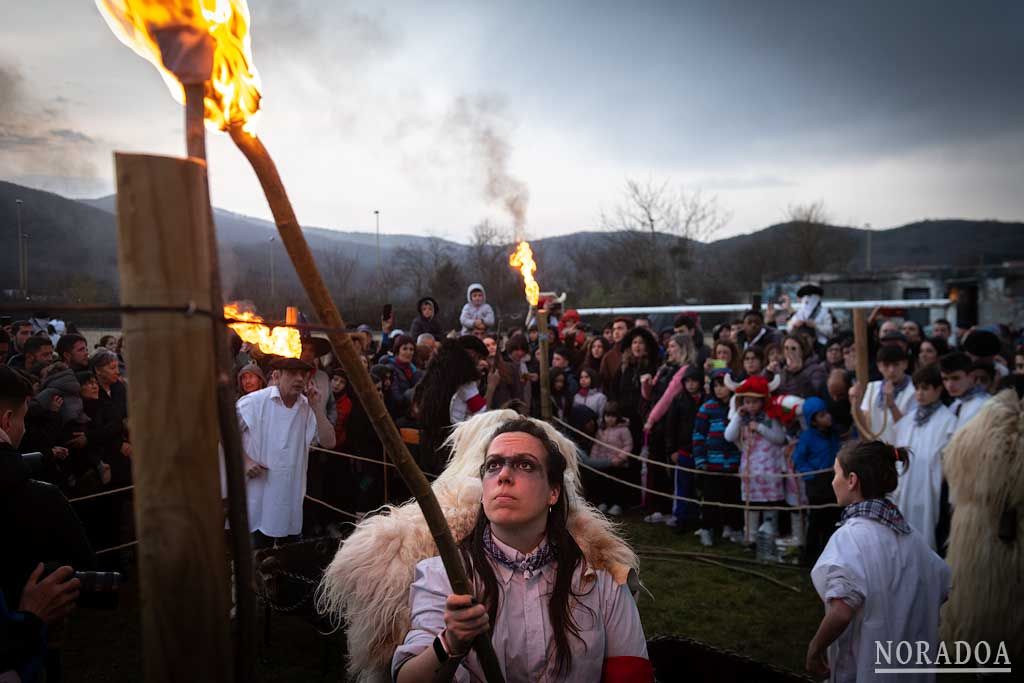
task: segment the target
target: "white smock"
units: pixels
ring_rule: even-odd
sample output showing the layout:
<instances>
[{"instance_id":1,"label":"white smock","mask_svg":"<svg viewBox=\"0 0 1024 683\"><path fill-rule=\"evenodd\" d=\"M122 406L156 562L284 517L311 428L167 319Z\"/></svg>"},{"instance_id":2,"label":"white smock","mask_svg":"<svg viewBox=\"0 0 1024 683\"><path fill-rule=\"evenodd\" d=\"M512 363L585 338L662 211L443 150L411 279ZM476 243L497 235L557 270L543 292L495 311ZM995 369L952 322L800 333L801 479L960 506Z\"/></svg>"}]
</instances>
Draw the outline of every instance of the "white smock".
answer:
<instances>
[{"instance_id":1,"label":"white smock","mask_svg":"<svg viewBox=\"0 0 1024 683\"><path fill-rule=\"evenodd\" d=\"M236 404L244 451L254 461L269 468L259 476L247 479L246 486L250 531L260 531L267 536L275 538L299 534L302 528L302 512L307 480L308 450L317 435L316 419L307 398L300 394L290 409L284 405L276 385L245 395Z\"/></svg>"},{"instance_id":2,"label":"white smock","mask_svg":"<svg viewBox=\"0 0 1024 683\"><path fill-rule=\"evenodd\" d=\"M911 527L922 534L931 549L936 550L935 529L939 519L942 478L942 451L954 433L957 418L947 407L940 405L924 425L915 425L915 417L919 407L906 415L897 423L894 445L910 450L909 467L905 469L902 463L897 463L897 469L900 475L897 488L891 496Z\"/></svg>"},{"instance_id":3,"label":"white smock","mask_svg":"<svg viewBox=\"0 0 1024 683\"><path fill-rule=\"evenodd\" d=\"M855 610L854 617L846 629L827 649L832 682L900 681L909 679L907 674L875 674L875 667L898 668L895 651L897 641L927 641L933 657L938 648L939 609L949 594L951 573L947 564L931 550L920 533L900 534L882 523L866 517L853 517L836 530L810 573L816 590L827 606L830 599L842 599ZM876 666L876 642L893 641L893 658L890 666L884 659ZM934 674L914 674L913 681L934 681Z\"/></svg>"},{"instance_id":4,"label":"white smock","mask_svg":"<svg viewBox=\"0 0 1024 683\"><path fill-rule=\"evenodd\" d=\"M869 383L860 407L862 412L867 416L870 422L869 428L873 433L881 430L876 439L893 445L896 435L896 422L891 411L888 407L879 404L878 399L879 392L883 391L884 381L880 380ZM901 414L905 416L916 408L917 404L914 388L912 382L907 382L902 391L896 395L894 401Z\"/></svg>"}]
</instances>

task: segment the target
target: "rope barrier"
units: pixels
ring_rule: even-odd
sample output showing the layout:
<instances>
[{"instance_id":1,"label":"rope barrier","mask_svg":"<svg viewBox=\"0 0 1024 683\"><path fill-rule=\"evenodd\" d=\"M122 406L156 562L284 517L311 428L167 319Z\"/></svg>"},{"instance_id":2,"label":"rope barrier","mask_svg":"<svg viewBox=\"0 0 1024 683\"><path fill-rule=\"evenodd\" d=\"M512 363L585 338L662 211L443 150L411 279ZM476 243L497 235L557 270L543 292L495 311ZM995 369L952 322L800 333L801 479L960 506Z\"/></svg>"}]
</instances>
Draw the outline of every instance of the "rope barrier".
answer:
<instances>
[{"instance_id":1,"label":"rope barrier","mask_svg":"<svg viewBox=\"0 0 1024 683\"><path fill-rule=\"evenodd\" d=\"M376 460L374 459L324 448L317 446L311 446L309 450L314 450L344 457L373 464L397 469L396 465L389 461ZM439 476L425 471L422 473L429 479L435 479Z\"/></svg>"},{"instance_id":2,"label":"rope barrier","mask_svg":"<svg viewBox=\"0 0 1024 683\"><path fill-rule=\"evenodd\" d=\"M836 503L794 506L770 506L750 505L727 503L690 498L662 492L629 482L592 467L582 462L578 462L580 467L599 475L617 482L623 485L649 493L673 500L692 503L702 506L713 506L754 511L794 511L831 508L841 507Z\"/></svg>"},{"instance_id":3,"label":"rope barrier","mask_svg":"<svg viewBox=\"0 0 1024 683\"><path fill-rule=\"evenodd\" d=\"M133 540L133 541L119 545L95 551L93 555L98 555L111 552L118 550L124 549L138 544L139 540Z\"/></svg>"},{"instance_id":4,"label":"rope barrier","mask_svg":"<svg viewBox=\"0 0 1024 683\"><path fill-rule=\"evenodd\" d=\"M119 488L79 497L69 499L68 502L73 503L96 498L134 489L134 485L131 485Z\"/></svg>"},{"instance_id":5,"label":"rope barrier","mask_svg":"<svg viewBox=\"0 0 1024 683\"><path fill-rule=\"evenodd\" d=\"M312 497L307 494L304 498L310 501L321 505L336 512L347 516L357 520L357 521L361 519L359 515L349 512L333 506L319 499Z\"/></svg>"},{"instance_id":6,"label":"rope barrier","mask_svg":"<svg viewBox=\"0 0 1024 683\"><path fill-rule=\"evenodd\" d=\"M601 441L586 433L581 431L558 418L554 416L552 419L565 427L595 443L639 461L660 466L666 468L700 475L721 476L727 476L743 478L748 478L748 475L739 473L712 471L686 467L663 462L640 456ZM819 474L834 471L832 467L822 469L803 472L762 473L754 476L768 478L793 478Z\"/></svg>"}]
</instances>

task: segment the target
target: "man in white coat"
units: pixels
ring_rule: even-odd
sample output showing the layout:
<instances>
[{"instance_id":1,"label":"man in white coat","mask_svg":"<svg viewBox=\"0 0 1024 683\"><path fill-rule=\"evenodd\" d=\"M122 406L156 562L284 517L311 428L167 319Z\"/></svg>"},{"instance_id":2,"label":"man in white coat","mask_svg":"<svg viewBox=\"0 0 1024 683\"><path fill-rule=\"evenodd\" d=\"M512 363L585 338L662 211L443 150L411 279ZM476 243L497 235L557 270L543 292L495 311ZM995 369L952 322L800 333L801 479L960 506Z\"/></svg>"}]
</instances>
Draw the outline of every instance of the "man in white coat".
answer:
<instances>
[{"instance_id":1,"label":"man in white coat","mask_svg":"<svg viewBox=\"0 0 1024 683\"><path fill-rule=\"evenodd\" d=\"M250 526L254 548L266 547L297 538L301 534L303 502L306 486L309 446L316 442L326 448L335 446L334 429L326 414L316 385L311 382L312 366L302 360L285 358L273 362L272 386L243 396L236 404L242 438L247 482L246 490Z\"/></svg>"},{"instance_id":2,"label":"man in white coat","mask_svg":"<svg viewBox=\"0 0 1024 683\"><path fill-rule=\"evenodd\" d=\"M831 313L822 303L823 290L820 286L813 284L806 284L797 291L797 295L801 302L800 307L787 323L788 332L796 332L800 327L810 331L817 345L824 347L833 333L833 325Z\"/></svg>"}]
</instances>

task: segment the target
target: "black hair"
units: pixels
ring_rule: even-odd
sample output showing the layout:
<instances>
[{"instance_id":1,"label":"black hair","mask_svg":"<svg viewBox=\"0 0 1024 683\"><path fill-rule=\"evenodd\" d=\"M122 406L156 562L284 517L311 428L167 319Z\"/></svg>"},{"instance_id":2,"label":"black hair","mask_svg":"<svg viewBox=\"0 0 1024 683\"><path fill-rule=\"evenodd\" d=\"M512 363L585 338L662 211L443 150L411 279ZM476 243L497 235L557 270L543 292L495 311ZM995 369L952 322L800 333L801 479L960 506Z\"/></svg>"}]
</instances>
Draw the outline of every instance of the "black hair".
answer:
<instances>
[{"instance_id":1,"label":"black hair","mask_svg":"<svg viewBox=\"0 0 1024 683\"><path fill-rule=\"evenodd\" d=\"M24 374L15 369L0 365L0 410L10 410L17 411L33 393L32 383Z\"/></svg>"},{"instance_id":2,"label":"black hair","mask_svg":"<svg viewBox=\"0 0 1024 683\"><path fill-rule=\"evenodd\" d=\"M484 452L488 451L495 438L505 433L525 433L539 440L547 456L545 468L549 485L560 487L560 494L549 512L546 529L547 542L555 555L556 571L554 586L549 598L548 609L555 649L555 678L562 678L570 672L572 667L572 654L569 641L571 635L587 645L580 635L581 630L572 614L573 603L579 604L572 583L576 567L585 561L582 551L569 532L568 519L571 507L564 475L567 467L566 459L544 428L531 419L519 417L504 423L495 430ZM482 583L481 601L487 608L492 629L498 617L498 582L483 545L484 533L489 523L481 505L474 528L458 543L467 570Z\"/></svg>"},{"instance_id":3,"label":"black hair","mask_svg":"<svg viewBox=\"0 0 1024 683\"><path fill-rule=\"evenodd\" d=\"M401 334L394 338L392 342L392 349L396 355L403 345L411 344L414 348L416 346L416 342L414 338L407 334Z\"/></svg>"},{"instance_id":4,"label":"black hair","mask_svg":"<svg viewBox=\"0 0 1024 683\"><path fill-rule=\"evenodd\" d=\"M590 378L591 382L590 389L599 389L601 386L601 377L600 372L588 366L583 366L578 373L581 378L585 374Z\"/></svg>"},{"instance_id":5,"label":"black hair","mask_svg":"<svg viewBox=\"0 0 1024 683\"><path fill-rule=\"evenodd\" d=\"M939 357L946 355L949 351L949 346L948 342L945 338L932 336L934 337L926 337L921 343L927 342L935 348L936 352Z\"/></svg>"},{"instance_id":6,"label":"black hair","mask_svg":"<svg viewBox=\"0 0 1024 683\"><path fill-rule=\"evenodd\" d=\"M39 336L32 336L27 339L24 344L22 350L24 354L35 353L45 346L52 346L52 342L49 337Z\"/></svg>"},{"instance_id":7,"label":"black hair","mask_svg":"<svg viewBox=\"0 0 1024 683\"><path fill-rule=\"evenodd\" d=\"M936 364L931 364L922 367L915 371L912 377L912 380L915 387L922 386L927 386L940 389L943 385L940 371Z\"/></svg>"},{"instance_id":8,"label":"black hair","mask_svg":"<svg viewBox=\"0 0 1024 683\"><path fill-rule=\"evenodd\" d=\"M11 340L11 337L7 330L0 328L0 344L9 344Z\"/></svg>"},{"instance_id":9,"label":"black hair","mask_svg":"<svg viewBox=\"0 0 1024 683\"><path fill-rule=\"evenodd\" d=\"M983 371L989 376L989 382L995 378L997 373L993 361L979 359L972 362L971 371Z\"/></svg>"},{"instance_id":10,"label":"black hair","mask_svg":"<svg viewBox=\"0 0 1024 683\"><path fill-rule=\"evenodd\" d=\"M973 363L971 359L966 353L957 351L958 352L952 352L940 357L939 362L940 369L942 373L949 374L960 371L966 372L970 371Z\"/></svg>"},{"instance_id":11,"label":"black hair","mask_svg":"<svg viewBox=\"0 0 1024 683\"><path fill-rule=\"evenodd\" d=\"M908 360L906 352L898 345L887 344L881 346L878 350L876 356L876 362L883 363L896 363Z\"/></svg>"},{"instance_id":12,"label":"black hair","mask_svg":"<svg viewBox=\"0 0 1024 683\"><path fill-rule=\"evenodd\" d=\"M440 453L447 431L451 424L450 405L452 397L461 385L479 380L476 364L469 352L457 339L445 339L437 346L437 352L414 391L413 402L421 423L425 443L421 445L421 454L434 466L445 462L446 458Z\"/></svg>"},{"instance_id":13,"label":"black hair","mask_svg":"<svg viewBox=\"0 0 1024 683\"><path fill-rule=\"evenodd\" d=\"M934 321L932 322L933 326L936 324L943 324L952 329L952 326L949 320L942 318L941 318Z\"/></svg>"},{"instance_id":14,"label":"black hair","mask_svg":"<svg viewBox=\"0 0 1024 683\"><path fill-rule=\"evenodd\" d=\"M697 328L696 322L693 317L685 314L681 314L674 320L674 327L687 327L688 329L693 330Z\"/></svg>"},{"instance_id":15,"label":"black hair","mask_svg":"<svg viewBox=\"0 0 1024 683\"><path fill-rule=\"evenodd\" d=\"M742 318L745 321L746 318L751 316L756 318L763 323L764 319L763 312L759 309L753 309L753 308L744 312Z\"/></svg>"},{"instance_id":16,"label":"black hair","mask_svg":"<svg viewBox=\"0 0 1024 683\"><path fill-rule=\"evenodd\" d=\"M765 364L765 356L764 352L762 348L757 346L749 346L743 351L741 355L743 359L749 354L753 355L761 362L762 366Z\"/></svg>"},{"instance_id":17,"label":"black hair","mask_svg":"<svg viewBox=\"0 0 1024 683\"><path fill-rule=\"evenodd\" d=\"M522 333L517 333L510 337L506 345L506 352L510 353L514 351L519 350L529 353L530 348L528 339Z\"/></svg>"},{"instance_id":18,"label":"black hair","mask_svg":"<svg viewBox=\"0 0 1024 683\"><path fill-rule=\"evenodd\" d=\"M552 353L553 355L556 354L561 356L567 360L571 360L571 356L569 351L567 347L563 345L555 347Z\"/></svg>"},{"instance_id":19,"label":"black hair","mask_svg":"<svg viewBox=\"0 0 1024 683\"><path fill-rule=\"evenodd\" d=\"M68 333L61 336L58 340L55 351L59 357L63 358L63 354L71 351L75 344L79 342L86 342L86 338L78 334Z\"/></svg>"},{"instance_id":20,"label":"black hair","mask_svg":"<svg viewBox=\"0 0 1024 683\"><path fill-rule=\"evenodd\" d=\"M881 498L896 489L899 478L896 463L901 461L905 472L909 465L909 450L877 440L852 444L840 450L837 459L844 473L848 478L851 473L856 473L860 484L861 495L866 499Z\"/></svg>"}]
</instances>

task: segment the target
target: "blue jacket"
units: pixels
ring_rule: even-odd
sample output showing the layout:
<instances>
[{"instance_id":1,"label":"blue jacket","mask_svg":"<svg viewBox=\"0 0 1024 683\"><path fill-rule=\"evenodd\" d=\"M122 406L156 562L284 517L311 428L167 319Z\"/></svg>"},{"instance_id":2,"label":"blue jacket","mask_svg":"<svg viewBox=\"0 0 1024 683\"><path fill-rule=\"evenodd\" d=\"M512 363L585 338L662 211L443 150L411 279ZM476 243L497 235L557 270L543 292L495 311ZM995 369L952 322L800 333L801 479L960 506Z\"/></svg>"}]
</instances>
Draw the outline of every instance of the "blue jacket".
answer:
<instances>
[{"instance_id":1,"label":"blue jacket","mask_svg":"<svg viewBox=\"0 0 1024 683\"><path fill-rule=\"evenodd\" d=\"M840 440L838 434L831 427L826 434L814 427L809 427L801 432L796 446L792 454L792 459L794 467L797 472L806 472L824 469L833 467L835 458L840 448ZM806 475L802 478L806 481L813 479L814 475Z\"/></svg>"},{"instance_id":2,"label":"blue jacket","mask_svg":"<svg viewBox=\"0 0 1024 683\"><path fill-rule=\"evenodd\" d=\"M728 423L729 406L720 402L716 397L704 402L698 411L694 423L692 446L694 460L697 468L712 471L737 472L740 464L740 452L737 445L725 439L724 433Z\"/></svg>"}]
</instances>

